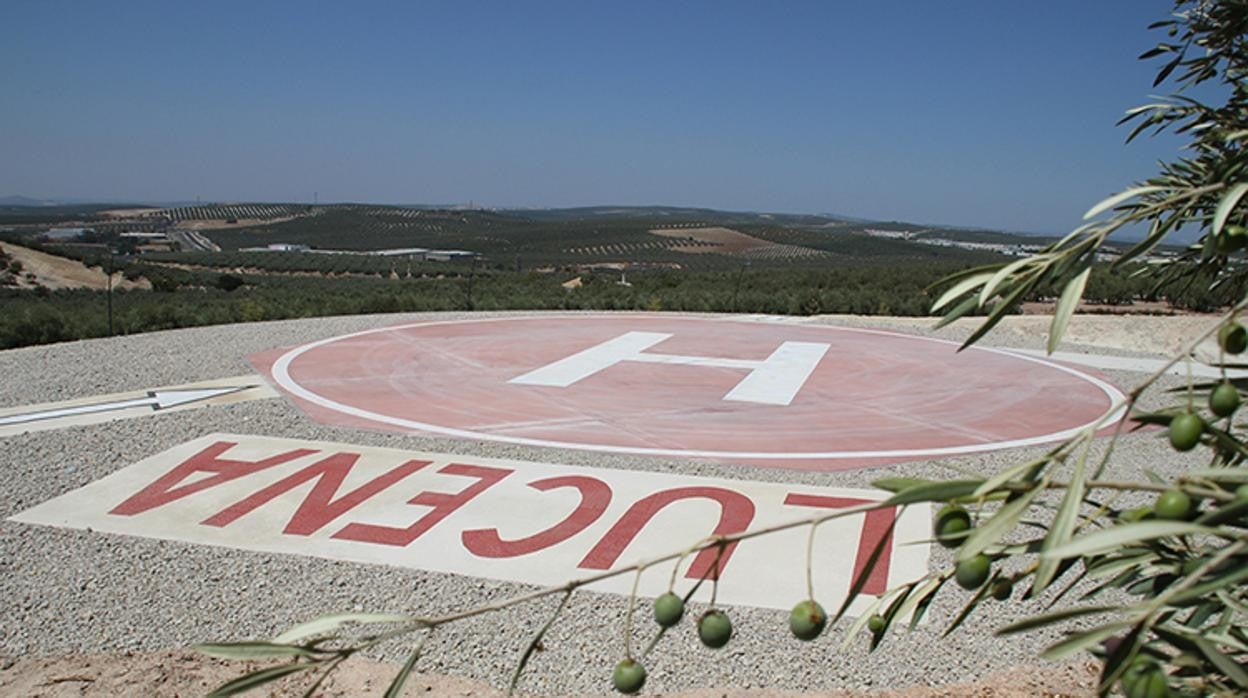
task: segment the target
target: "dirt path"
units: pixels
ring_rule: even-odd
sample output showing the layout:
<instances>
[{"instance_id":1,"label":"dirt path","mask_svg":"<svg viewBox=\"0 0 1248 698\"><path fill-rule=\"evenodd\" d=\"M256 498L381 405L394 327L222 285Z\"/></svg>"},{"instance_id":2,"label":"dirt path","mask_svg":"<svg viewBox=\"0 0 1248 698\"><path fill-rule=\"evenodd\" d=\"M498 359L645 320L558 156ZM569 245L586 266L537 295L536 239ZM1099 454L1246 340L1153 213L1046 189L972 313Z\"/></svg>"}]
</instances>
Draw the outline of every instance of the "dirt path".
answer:
<instances>
[{"instance_id":1,"label":"dirt path","mask_svg":"<svg viewBox=\"0 0 1248 698\"><path fill-rule=\"evenodd\" d=\"M23 270L19 280L19 286L26 288L41 285L51 289L62 289L85 288L104 291L108 285L108 275L98 268L90 268L77 261L53 255L5 242L0 247L6 253L21 263ZM134 281L128 280L118 271L113 276L113 287L120 289L151 289L151 283L145 279ZM34 281L30 280L28 274L34 274Z\"/></svg>"}]
</instances>

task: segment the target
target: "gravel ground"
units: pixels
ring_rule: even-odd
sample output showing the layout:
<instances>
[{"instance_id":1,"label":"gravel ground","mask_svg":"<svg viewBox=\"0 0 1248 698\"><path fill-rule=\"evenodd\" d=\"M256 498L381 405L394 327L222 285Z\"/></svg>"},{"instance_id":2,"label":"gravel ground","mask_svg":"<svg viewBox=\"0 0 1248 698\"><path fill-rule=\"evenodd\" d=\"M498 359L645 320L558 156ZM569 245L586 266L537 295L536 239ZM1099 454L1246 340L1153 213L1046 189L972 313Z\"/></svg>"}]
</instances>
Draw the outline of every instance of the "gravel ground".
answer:
<instances>
[{"instance_id":1,"label":"gravel ground","mask_svg":"<svg viewBox=\"0 0 1248 698\"><path fill-rule=\"evenodd\" d=\"M508 597L532 589L522 585L433 573L2 522L0 529L0 654L15 658L70 653L167 650L202 641L266 637L323 612L354 610L441 612ZM863 488L881 476L950 477L962 472L990 473L1044 451L1027 449L837 473L811 473L377 433L315 424L284 400L262 400L130 420L8 437L0 461L8 485L0 493L0 517L10 516L185 441L216 431L290 437L614 468ZM813 691L943 685L978 680L1019 665L1037 665L1036 652L1058 636L1053 631L1000 639L990 631L1041 606L986 604L965 628L943 640L939 633L968 597L951 589L941 593L927 615L933 620L914 632L894 634L880 651L868 654L865 637L844 653L836 651L849 624L843 621L815 643L798 643L790 637L784 612L733 607L734 642L714 653L701 647L687 625L669 635L647 661L650 690L676 691L713 687ZM455 314L342 317L201 328L0 352L0 407L61 400L249 373L247 354L374 327ZM622 654L620 631L627 601L612 595L578 593L529 666L521 687L534 694L596 694L608 691L610 670ZM441 628L428 645L420 669L505 686L519 653L553 607L551 599ZM1209 318L1076 318L1070 333L1084 345L1062 347L1107 353L1112 335L1120 354L1150 355ZM1202 460L1199 455L1178 456L1151 432L1124 436L1106 478L1138 478L1145 467L1167 477ZM986 341L993 346L1043 347L1043 336L1029 318L1020 318ZM913 319L821 317L812 322L921 331ZM1105 374L1122 389L1132 387L1143 375L1111 372ZM928 335L964 338L971 325L959 324ZM382 651L378 659L403 659L403 645ZM949 565L949 553L935 549L932 565ZM1159 395L1145 399L1144 407L1161 404ZM1178 379L1164 379L1161 387L1177 386Z\"/></svg>"}]
</instances>

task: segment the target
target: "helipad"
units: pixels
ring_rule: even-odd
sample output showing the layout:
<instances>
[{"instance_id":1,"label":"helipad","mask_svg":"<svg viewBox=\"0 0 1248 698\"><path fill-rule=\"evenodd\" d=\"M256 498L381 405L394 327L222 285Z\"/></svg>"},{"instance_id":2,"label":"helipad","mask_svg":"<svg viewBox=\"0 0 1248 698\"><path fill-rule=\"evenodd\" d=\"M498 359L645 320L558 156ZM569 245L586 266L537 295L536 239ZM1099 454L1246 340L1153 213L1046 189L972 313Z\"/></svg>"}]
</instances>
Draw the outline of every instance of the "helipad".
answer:
<instances>
[{"instance_id":1,"label":"helipad","mask_svg":"<svg viewBox=\"0 0 1248 698\"><path fill-rule=\"evenodd\" d=\"M831 470L896 461L975 453L1060 440L1101 419L1124 399L1116 388L1092 373L1043 359L979 346L957 353L957 345L943 340L883 331L807 324L647 314L509 317L409 324L363 331L252 357L254 363L313 418L325 423L529 445L750 463L774 467Z\"/></svg>"}]
</instances>

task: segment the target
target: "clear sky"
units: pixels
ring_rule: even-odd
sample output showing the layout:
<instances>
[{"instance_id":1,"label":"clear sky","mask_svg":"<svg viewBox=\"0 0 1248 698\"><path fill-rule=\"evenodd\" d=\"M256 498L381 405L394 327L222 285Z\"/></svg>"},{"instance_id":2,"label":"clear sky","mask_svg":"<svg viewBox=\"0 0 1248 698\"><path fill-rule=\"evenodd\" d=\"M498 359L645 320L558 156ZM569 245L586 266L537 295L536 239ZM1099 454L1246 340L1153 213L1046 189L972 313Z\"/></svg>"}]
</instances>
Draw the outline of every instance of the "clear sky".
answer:
<instances>
[{"instance_id":1,"label":"clear sky","mask_svg":"<svg viewBox=\"0 0 1248 698\"><path fill-rule=\"evenodd\" d=\"M697 2L673 1L224 2L5 0L0 5L0 194L111 200L306 201L417 203L475 202L487 206L683 205L742 210L836 212L860 217L1064 233L1098 199L1154 172L1156 159L1174 157L1179 141L1169 138L1123 145L1126 130L1113 125L1126 108L1147 101L1156 66L1135 58L1162 37L1145 26L1171 12L1170 0Z\"/></svg>"}]
</instances>

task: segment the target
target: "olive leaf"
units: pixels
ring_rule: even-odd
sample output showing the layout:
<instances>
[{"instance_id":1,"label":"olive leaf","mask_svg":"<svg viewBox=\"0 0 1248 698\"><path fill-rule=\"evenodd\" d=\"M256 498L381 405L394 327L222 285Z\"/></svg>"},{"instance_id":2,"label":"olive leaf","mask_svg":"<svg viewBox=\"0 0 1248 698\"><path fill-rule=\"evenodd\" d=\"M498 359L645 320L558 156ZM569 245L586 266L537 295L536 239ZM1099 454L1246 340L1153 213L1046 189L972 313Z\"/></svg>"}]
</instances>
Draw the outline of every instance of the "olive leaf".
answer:
<instances>
[{"instance_id":1,"label":"olive leaf","mask_svg":"<svg viewBox=\"0 0 1248 698\"><path fill-rule=\"evenodd\" d=\"M1074 539L1068 543L1042 553L1042 557L1059 559L1063 558L1109 552L1132 543L1173 536L1206 534L1213 533L1213 529L1189 523L1170 521L1143 521L1145 522L1123 524L1097 531Z\"/></svg>"},{"instance_id":2,"label":"olive leaf","mask_svg":"<svg viewBox=\"0 0 1248 698\"><path fill-rule=\"evenodd\" d=\"M194 650L203 654L217 658L233 660L256 660L283 657L317 657L318 653L306 647L265 642L236 642L234 643L203 643L192 646Z\"/></svg>"},{"instance_id":3,"label":"olive leaf","mask_svg":"<svg viewBox=\"0 0 1248 698\"><path fill-rule=\"evenodd\" d=\"M245 692L280 679L286 676L311 669L321 665L318 663L289 663L266 668L251 672L220 686L208 694L208 698L224 698Z\"/></svg>"},{"instance_id":4,"label":"olive leaf","mask_svg":"<svg viewBox=\"0 0 1248 698\"><path fill-rule=\"evenodd\" d=\"M411 616L391 614L365 613L344 613L324 616L295 626L274 638L272 643L281 644L290 644L307 638L330 633L349 623L365 624L410 622L414 620Z\"/></svg>"}]
</instances>

